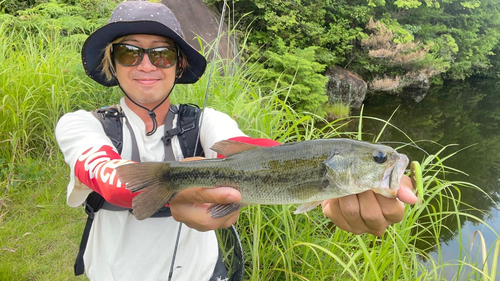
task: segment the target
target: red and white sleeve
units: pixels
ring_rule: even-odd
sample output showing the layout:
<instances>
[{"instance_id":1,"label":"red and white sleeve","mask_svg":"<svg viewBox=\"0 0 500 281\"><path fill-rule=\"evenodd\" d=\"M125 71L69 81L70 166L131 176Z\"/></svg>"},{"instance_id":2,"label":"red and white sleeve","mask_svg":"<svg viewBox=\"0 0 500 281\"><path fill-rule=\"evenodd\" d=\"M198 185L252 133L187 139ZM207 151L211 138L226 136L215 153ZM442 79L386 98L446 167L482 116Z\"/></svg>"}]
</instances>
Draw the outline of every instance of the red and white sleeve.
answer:
<instances>
[{"instance_id":1,"label":"red and white sleeve","mask_svg":"<svg viewBox=\"0 0 500 281\"><path fill-rule=\"evenodd\" d=\"M75 175L80 181L91 189L98 193L108 202L115 205L126 208L131 208L132 204L132 199L139 193L132 193L125 188L125 183L122 183L117 177L115 168L122 165L136 162L122 159L120 155L110 146L105 145L101 147L96 147L90 148L84 152L79 156L75 165Z\"/></svg>"}]
</instances>

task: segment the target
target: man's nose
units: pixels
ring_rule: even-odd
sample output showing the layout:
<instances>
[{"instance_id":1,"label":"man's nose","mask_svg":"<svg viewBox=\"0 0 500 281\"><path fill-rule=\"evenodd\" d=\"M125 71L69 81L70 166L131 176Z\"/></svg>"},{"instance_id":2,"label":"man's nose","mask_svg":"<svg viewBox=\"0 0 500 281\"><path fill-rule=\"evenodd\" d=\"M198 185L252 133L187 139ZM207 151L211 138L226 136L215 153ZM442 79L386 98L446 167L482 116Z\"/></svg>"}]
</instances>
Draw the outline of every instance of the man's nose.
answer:
<instances>
[{"instance_id":1,"label":"man's nose","mask_svg":"<svg viewBox=\"0 0 500 281\"><path fill-rule=\"evenodd\" d=\"M150 60L149 55L146 53L144 53L143 58L140 64L138 66L137 64L137 69L141 71L148 72L155 70L156 70L157 67L152 64Z\"/></svg>"}]
</instances>

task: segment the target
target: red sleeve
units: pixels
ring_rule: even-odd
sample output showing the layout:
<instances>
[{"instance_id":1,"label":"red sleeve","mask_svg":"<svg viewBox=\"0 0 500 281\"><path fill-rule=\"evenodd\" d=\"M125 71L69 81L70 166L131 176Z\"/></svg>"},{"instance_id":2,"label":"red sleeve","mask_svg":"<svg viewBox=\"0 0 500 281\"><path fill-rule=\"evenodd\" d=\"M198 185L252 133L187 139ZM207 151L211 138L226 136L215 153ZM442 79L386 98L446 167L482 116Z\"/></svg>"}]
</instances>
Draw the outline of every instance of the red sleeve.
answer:
<instances>
[{"instance_id":1,"label":"red sleeve","mask_svg":"<svg viewBox=\"0 0 500 281\"><path fill-rule=\"evenodd\" d=\"M259 146L267 147L280 145L281 143L278 142L270 139L261 138L241 137L234 137L227 140L242 142L244 143L253 144ZM217 158L225 158L223 155L217 154Z\"/></svg>"},{"instance_id":2,"label":"red sleeve","mask_svg":"<svg viewBox=\"0 0 500 281\"><path fill-rule=\"evenodd\" d=\"M131 208L132 204L132 198L136 196L139 193L132 193L125 188L125 184L118 179L115 168L118 166L129 163L134 163L134 161L120 159L122 158L111 146L103 146L99 148L91 148L84 152L77 160L75 167L75 176L84 184L101 195L108 202L115 205L126 208Z\"/></svg>"}]
</instances>

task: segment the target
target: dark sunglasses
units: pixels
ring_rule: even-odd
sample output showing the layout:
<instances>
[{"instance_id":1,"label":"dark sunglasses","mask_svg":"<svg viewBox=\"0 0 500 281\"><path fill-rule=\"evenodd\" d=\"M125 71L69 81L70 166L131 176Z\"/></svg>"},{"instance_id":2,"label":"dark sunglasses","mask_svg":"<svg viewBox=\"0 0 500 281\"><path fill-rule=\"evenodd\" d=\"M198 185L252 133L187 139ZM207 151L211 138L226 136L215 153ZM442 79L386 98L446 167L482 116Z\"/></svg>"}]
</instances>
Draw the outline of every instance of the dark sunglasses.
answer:
<instances>
[{"instance_id":1,"label":"dark sunglasses","mask_svg":"<svg viewBox=\"0 0 500 281\"><path fill-rule=\"evenodd\" d=\"M176 63L178 56L177 49L174 47L166 46L147 49L141 48L133 45L122 43L116 43L112 45L112 51L114 59L120 64L124 66L135 66L141 63L145 53L147 53L150 61L154 66L161 68L168 68L172 67Z\"/></svg>"}]
</instances>

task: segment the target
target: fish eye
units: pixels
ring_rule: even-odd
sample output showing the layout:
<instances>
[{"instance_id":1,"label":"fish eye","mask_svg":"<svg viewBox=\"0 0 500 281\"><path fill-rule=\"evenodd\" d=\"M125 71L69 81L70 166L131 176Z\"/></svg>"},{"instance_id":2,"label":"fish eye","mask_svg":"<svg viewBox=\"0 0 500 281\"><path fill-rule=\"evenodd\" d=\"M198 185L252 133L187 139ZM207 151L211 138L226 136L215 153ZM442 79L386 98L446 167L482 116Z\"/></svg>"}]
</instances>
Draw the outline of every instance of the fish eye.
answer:
<instances>
[{"instance_id":1,"label":"fish eye","mask_svg":"<svg viewBox=\"0 0 500 281\"><path fill-rule=\"evenodd\" d=\"M381 151L375 151L373 154L373 158L375 162L381 164L387 161L387 154L385 152Z\"/></svg>"}]
</instances>

